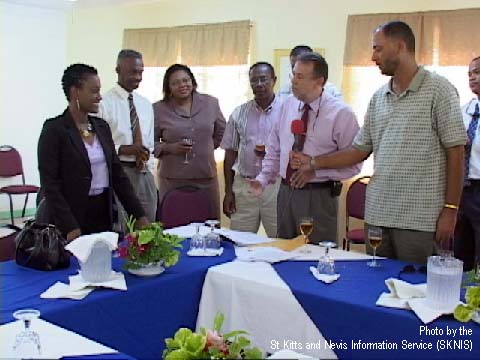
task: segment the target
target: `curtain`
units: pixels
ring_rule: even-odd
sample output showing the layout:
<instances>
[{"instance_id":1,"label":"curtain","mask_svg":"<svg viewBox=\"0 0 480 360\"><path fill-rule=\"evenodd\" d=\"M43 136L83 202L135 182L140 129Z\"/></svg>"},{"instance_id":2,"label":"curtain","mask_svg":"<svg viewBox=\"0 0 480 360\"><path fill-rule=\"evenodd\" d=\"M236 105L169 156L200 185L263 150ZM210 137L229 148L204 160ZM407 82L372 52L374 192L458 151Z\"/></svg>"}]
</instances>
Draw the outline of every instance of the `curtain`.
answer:
<instances>
[{"instance_id":1,"label":"curtain","mask_svg":"<svg viewBox=\"0 0 480 360\"><path fill-rule=\"evenodd\" d=\"M182 26L167 28L141 29L125 29L123 47L134 49L142 53L146 67L163 67L171 65L179 60L190 66L210 66L247 64L250 44L250 20L214 24Z\"/></svg>"}]
</instances>

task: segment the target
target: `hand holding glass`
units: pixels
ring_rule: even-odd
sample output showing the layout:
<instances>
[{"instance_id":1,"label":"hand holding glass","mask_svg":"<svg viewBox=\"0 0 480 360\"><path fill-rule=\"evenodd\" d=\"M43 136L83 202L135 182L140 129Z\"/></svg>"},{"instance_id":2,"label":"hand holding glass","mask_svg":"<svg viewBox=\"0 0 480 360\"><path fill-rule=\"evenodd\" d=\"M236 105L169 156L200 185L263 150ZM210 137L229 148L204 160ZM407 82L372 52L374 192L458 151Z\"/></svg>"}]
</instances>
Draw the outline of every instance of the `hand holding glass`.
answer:
<instances>
[{"instance_id":1,"label":"hand holding glass","mask_svg":"<svg viewBox=\"0 0 480 360\"><path fill-rule=\"evenodd\" d=\"M382 266L377 262L376 257L376 251L377 247L381 245L382 239L382 228L379 227L369 226L367 231L369 244L373 249L373 256L372 261L368 262L367 265L371 267L377 267Z\"/></svg>"},{"instance_id":2,"label":"hand holding glass","mask_svg":"<svg viewBox=\"0 0 480 360\"><path fill-rule=\"evenodd\" d=\"M188 153L190 152L193 145L193 139L186 137L184 138L182 138L182 144L187 147L190 147L190 150L187 152L185 152L185 158L183 162L184 164L188 164L189 162L188 157Z\"/></svg>"}]
</instances>

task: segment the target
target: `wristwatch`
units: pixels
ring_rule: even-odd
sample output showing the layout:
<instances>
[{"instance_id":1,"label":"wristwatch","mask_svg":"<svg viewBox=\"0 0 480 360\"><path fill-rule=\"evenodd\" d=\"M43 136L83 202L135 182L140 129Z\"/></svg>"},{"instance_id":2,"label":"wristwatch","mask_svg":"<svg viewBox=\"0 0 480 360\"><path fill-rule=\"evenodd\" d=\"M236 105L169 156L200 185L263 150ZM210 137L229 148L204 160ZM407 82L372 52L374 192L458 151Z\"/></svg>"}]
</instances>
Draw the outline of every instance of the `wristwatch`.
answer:
<instances>
[{"instance_id":1,"label":"wristwatch","mask_svg":"<svg viewBox=\"0 0 480 360\"><path fill-rule=\"evenodd\" d=\"M312 170L315 170L315 164L316 166L315 159L314 157L311 157L310 162L310 166Z\"/></svg>"}]
</instances>

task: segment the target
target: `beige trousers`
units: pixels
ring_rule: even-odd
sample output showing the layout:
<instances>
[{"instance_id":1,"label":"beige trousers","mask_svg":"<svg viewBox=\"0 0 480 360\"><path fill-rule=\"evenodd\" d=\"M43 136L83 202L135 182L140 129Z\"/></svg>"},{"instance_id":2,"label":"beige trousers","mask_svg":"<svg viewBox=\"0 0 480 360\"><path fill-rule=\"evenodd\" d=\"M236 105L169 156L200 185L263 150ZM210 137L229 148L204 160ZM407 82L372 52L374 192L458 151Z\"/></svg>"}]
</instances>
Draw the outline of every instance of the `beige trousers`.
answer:
<instances>
[{"instance_id":1,"label":"beige trousers","mask_svg":"<svg viewBox=\"0 0 480 360\"><path fill-rule=\"evenodd\" d=\"M261 197L257 198L249 193L250 186L247 180L238 174L236 174L234 179L233 190L235 194L236 208L236 212L231 215L231 224L230 226L232 230L245 231L256 233L258 231L261 221L268 236L272 238L277 237L277 195L280 182L279 178L275 184L268 185L265 189Z\"/></svg>"}]
</instances>

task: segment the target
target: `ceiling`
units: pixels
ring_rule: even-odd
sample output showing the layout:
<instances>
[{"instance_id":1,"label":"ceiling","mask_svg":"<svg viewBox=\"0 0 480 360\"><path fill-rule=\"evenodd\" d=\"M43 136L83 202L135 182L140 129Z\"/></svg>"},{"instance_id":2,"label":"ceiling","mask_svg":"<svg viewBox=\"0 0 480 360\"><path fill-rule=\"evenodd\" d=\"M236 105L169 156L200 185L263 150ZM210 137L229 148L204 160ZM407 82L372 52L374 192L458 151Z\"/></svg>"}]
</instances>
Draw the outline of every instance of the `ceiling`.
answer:
<instances>
[{"instance_id":1,"label":"ceiling","mask_svg":"<svg viewBox=\"0 0 480 360\"><path fill-rule=\"evenodd\" d=\"M0 2L29 6L45 8L56 9L86 8L107 6L111 6L128 4L143 3L148 3L157 2L160 0L78 0L74 1L68 0L0 0Z\"/></svg>"}]
</instances>

